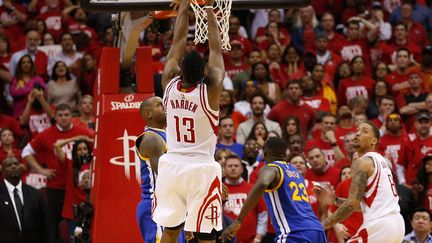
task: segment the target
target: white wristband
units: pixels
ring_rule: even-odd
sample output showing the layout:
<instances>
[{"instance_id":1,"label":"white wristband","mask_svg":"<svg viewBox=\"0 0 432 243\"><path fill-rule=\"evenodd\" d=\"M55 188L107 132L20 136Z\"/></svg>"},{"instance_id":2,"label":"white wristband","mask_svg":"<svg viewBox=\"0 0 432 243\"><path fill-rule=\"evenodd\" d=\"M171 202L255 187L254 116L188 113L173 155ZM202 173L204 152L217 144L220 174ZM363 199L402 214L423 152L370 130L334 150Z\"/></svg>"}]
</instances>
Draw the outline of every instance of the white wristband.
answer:
<instances>
[{"instance_id":1,"label":"white wristband","mask_svg":"<svg viewBox=\"0 0 432 243\"><path fill-rule=\"evenodd\" d=\"M211 5L206 5L202 8L207 9L213 9L213 6Z\"/></svg>"}]
</instances>

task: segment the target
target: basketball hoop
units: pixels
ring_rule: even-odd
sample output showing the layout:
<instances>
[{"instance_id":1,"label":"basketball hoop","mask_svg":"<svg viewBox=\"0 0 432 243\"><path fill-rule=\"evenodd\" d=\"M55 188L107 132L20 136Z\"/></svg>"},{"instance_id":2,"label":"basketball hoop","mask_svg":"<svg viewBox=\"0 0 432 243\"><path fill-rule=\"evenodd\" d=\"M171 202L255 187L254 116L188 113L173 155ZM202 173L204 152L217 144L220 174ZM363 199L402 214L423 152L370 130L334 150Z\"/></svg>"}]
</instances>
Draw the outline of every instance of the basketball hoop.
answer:
<instances>
[{"instance_id":1,"label":"basketball hoop","mask_svg":"<svg viewBox=\"0 0 432 243\"><path fill-rule=\"evenodd\" d=\"M228 31L229 29L229 19L231 12L232 0L215 0L215 5L213 8L221 36L221 45L222 49L227 50L231 49ZM196 21L195 24L195 37L194 42L195 44L207 42L208 38L208 34L207 13L202 0L190 0L191 6L195 14Z\"/></svg>"}]
</instances>

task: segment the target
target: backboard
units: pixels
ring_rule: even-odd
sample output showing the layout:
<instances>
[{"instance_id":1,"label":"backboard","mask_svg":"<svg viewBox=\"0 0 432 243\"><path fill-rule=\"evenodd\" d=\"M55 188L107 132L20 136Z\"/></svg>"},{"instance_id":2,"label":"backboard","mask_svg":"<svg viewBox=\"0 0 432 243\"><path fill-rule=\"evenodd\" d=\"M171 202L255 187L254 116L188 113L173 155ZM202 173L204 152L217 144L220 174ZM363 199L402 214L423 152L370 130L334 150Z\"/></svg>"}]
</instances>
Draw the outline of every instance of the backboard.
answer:
<instances>
[{"instance_id":1,"label":"backboard","mask_svg":"<svg viewBox=\"0 0 432 243\"><path fill-rule=\"evenodd\" d=\"M87 11L115 12L124 11L139 11L148 10L152 11L159 10L170 10L173 8L169 5L173 2L170 0L81 0L81 6ZM287 8L302 7L310 5L310 0L232 0L232 9L260 9L283 8Z\"/></svg>"}]
</instances>

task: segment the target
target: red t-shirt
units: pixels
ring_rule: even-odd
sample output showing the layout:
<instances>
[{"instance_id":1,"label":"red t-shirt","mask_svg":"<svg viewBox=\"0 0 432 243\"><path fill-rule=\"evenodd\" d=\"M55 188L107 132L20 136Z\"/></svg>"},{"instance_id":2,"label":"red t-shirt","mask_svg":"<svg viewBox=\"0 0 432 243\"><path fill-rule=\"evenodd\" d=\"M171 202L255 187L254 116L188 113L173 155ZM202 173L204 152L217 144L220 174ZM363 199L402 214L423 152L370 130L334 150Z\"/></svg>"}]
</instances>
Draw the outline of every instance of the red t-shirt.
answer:
<instances>
[{"instance_id":1,"label":"red t-shirt","mask_svg":"<svg viewBox=\"0 0 432 243\"><path fill-rule=\"evenodd\" d=\"M350 132L356 132L356 128L354 126L350 128L344 128L337 126L335 130L335 135L338 140L342 142L346 134L348 134Z\"/></svg>"},{"instance_id":2,"label":"red t-shirt","mask_svg":"<svg viewBox=\"0 0 432 243\"><path fill-rule=\"evenodd\" d=\"M421 24L414 22L413 21L413 25L411 27L408 32L408 41L417 45L420 47L422 47L430 44L429 43L428 35L425 29Z\"/></svg>"},{"instance_id":3,"label":"red t-shirt","mask_svg":"<svg viewBox=\"0 0 432 243\"><path fill-rule=\"evenodd\" d=\"M29 114L29 121L28 123L29 129L31 133L31 138L34 138L37 134L42 132L50 127L51 127L51 119L48 115L44 110L38 111L34 110L36 109L31 108ZM56 108L52 107L53 111L54 110Z\"/></svg>"},{"instance_id":4,"label":"red t-shirt","mask_svg":"<svg viewBox=\"0 0 432 243\"><path fill-rule=\"evenodd\" d=\"M71 33L72 34L78 34L82 32L83 32L88 35L89 38L93 41L98 41L98 36L95 30L85 24L82 24L77 22L72 18L67 18L65 22L66 27L67 31Z\"/></svg>"},{"instance_id":5,"label":"red t-shirt","mask_svg":"<svg viewBox=\"0 0 432 243\"><path fill-rule=\"evenodd\" d=\"M236 35L230 35L230 41L236 40L241 42L243 46L243 51L245 55L249 54L251 51L252 53L253 47L251 43L250 43L249 39L245 38L238 34Z\"/></svg>"},{"instance_id":6,"label":"red t-shirt","mask_svg":"<svg viewBox=\"0 0 432 243\"><path fill-rule=\"evenodd\" d=\"M320 182L329 182L334 188L339 183L340 171L341 170L335 167L330 167L322 174L316 174L310 169L307 170L305 175L305 179L307 179L311 181Z\"/></svg>"},{"instance_id":7,"label":"red t-shirt","mask_svg":"<svg viewBox=\"0 0 432 243\"><path fill-rule=\"evenodd\" d=\"M239 65L233 65L230 60L226 60L228 61L225 61L225 71L229 78L232 79L233 79L235 75L241 72L248 72L250 68L250 67L247 63L243 62Z\"/></svg>"},{"instance_id":8,"label":"red t-shirt","mask_svg":"<svg viewBox=\"0 0 432 243\"><path fill-rule=\"evenodd\" d=\"M385 43L381 43L377 46L382 50L382 59L385 63L390 64L395 64L396 62L396 58L397 50L401 48L405 48L409 50L417 62L421 63L421 55L422 49L416 44L409 41L407 41L407 43L403 45L399 45L395 43L389 44Z\"/></svg>"},{"instance_id":9,"label":"red t-shirt","mask_svg":"<svg viewBox=\"0 0 432 243\"><path fill-rule=\"evenodd\" d=\"M334 53L338 53L339 54L341 50L341 47L345 45L346 41L346 37L336 32L333 32L333 34L334 34L332 39L329 39L328 44L328 50Z\"/></svg>"},{"instance_id":10,"label":"red t-shirt","mask_svg":"<svg viewBox=\"0 0 432 243\"><path fill-rule=\"evenodd\" d=\"M413 149L412 144L409 138L406 133L402 133L402 135L398 136L394 136L387 133L383 135L380 139L379 144L377 150L386 157L389 158L393 165L393 172L396 172L396 164L403 165L406 169L409 163L413 163L411 162L413 155Z\"/></svg>"},{"instance_id":11,"label":"red t-shirt","mask_svg":"<svg viewBox=\"0 0 432 243\"><path fill-rule=\"evenodd\" d=\"M414 152L414 156L410 161L410 163L408 163L408 167L406 169L406 178L407 184L411 185L414 179L416 178L418 170L422 165L422 160L425 155L431 154L432 150L432 136L429 137L423 140L421 140L415 133L409 135L412 145Z\"/></svg>"},{"instance_id":12,"label":"red t-shirt","mask_svg":"<svg viewBox=\"0 0 432 243\"><path fill-rule=\"evenodd\" d=\"M362 225L363 221L362 213L357 211L354 211L348 218L341 222L348 230L349 235L352 236L356 233L360 226ZM336 197L343 198L345 199L348 198L350 185L351 185L351 178L341 182L336 186L335 193ZM330 208L331 212L335 212L337 210L338 206L332 205Z\"/></svg>"},{"instance_id":13,"label":"red t-shirt","mask_svg":"<svg viewBox=\"0 0 432 243\"><path fill-rule=\"evenodd\" d=\"M44 13L37 16L37 19L40 19L45 21L47 27L47 31L54 35L55 40L60 40L60 37L64 31L63 29L63 25L62 12L60 11L49 11Z\"/></svg>"},{"instance_id":14,"label":"red t-shirt","mask_svg":"<svg viewBox=\"0 0 432 243\"><path fill-rule=\"evenodd\" d=\"M314 187L313 181L312 181L305 179L306 189L307 195L308 193L309 202L311 206L313 211L318 218L320 218L319 213L319 207L318 198L317 198L313 189Z\"/></svg>"},{"instance_id":15,"label":"red t-shirt","mask_svg":"<svg viewBox=\"0 0 432 243\"><path fill-rule=\"evenodd\" d=\"M320 136L315 139L311 140L307 142L304 148L305 154L306 154L308 150L314 147L316 147L320 149L324 154L326 159L327 165L331 167L335 164L336 160L335 159L335 155L334 150L330 142L325 142L327 141L322 140L321 136ZM341 141L338 140L338 144L341 148L342 146Z\"/></svg>"},{"instance_id":16,"label":"red t-shirt","mask_svg":"<svg viewBox=\"0 0 432 243\"><path fill-rule=\"evenodd\" d=\"M345 105L349 102L348 101L358 96L362 96L366 98L366 99L370 99L372 96L373 91L375 83L376 82L372 79L367 77L364 77L358 80L354 80L351 78L342 79L339 85L337 94L338 98L338 105L340 106Z\"/></svg>"},{"instance_id":17,"label":"red t-shirt","mask_svg":"<svg viewBox=\"0 0 432 243\"><path fill-rule=\"evenodd\" d=\"M385 79L390 86L392 93L395 97L399 95L400 94L405 94L409 92L409 87L410 87L408 82L410 74L408 71L406 74L401 74L395 70L387 75Z\"/></svg>"},{"instance_id":18,"label":"red t-shirt","mask_svg":"<svg viewBox=\"0 0 432 243\"><path fill-rule=\"evenodd\" d=\"M369 50L370 48L366 39L364 38L360 38L362 39L352 40L346 40L345 43L340 46L339 47L340 52L342 60L349 62L356 56L361 56L364 58L366 70L366 75L370 75L372 70L370 61L370 57Z\"/></svg>"},{"instance_id":19,"label":"red t-shirt","mask_svg":"<svg viewBox=\"0 0 432 243\"><path fill-rule=\"evenodd\" d=\"M82 202L85 202L86 198L85 194L79 186L74 184L73 161L68 159L63 162L67 164L66 190L62 212L62 217L68 219L74 219L73 210L73 206ZM80 169L78 177L78 182L84 173L90 170L90 164L85 162Z\"/></svg>"},{"instance_id":20,"label":"red t-shirt","mask_svg":"<svg viewBox=\"0 0 432 243\"><path fill-rule=\"evenodd\" d=\"M224 183L228 189L228 199L224 206L224 213L232 219L236 220L246 200L248 194L253 186L245 181L243 181L237 185L232 185ZM254 209L247 214L244 219L241 227L237 234L237 242L252 242L256 235L257 219L258 214L267 210L263 198L261 199Z\"/></svg>"},{"instance_id":21,"label":"red t-shirt","mask_svg":"<svg viewBox=\"0 0 432 243\"><path fill-rule=\"evenodd\" d=\"M288 73L288 65L286 64L280 64L280 68L271 68L270 71L270 75L274 82L276 82L282 90L286 89L288 81L292 79L301 79L304 75L308 74L307 73L304 67L303 63L299 63L297 70L297 71L291 74Z\"/></svg>"},{"instance_id":22,"label":"red t-shirt","mask_svg":"<svg viewBox=\"0 0 432 243\"><path fill-rule=\"evenodd\" d=\"M313 109L308 105L301 101L299 105L294 105L286 100L282 100L274 106L271 110L268 115L268 119L278 122L282 128L283 127L283 123L286 117L290 115L296 116L300 121L302 132L303 137L306 138L308 137L308 133L313 127L315 123L315 113Z\"/></svg>"},{"instance_id":23,"label":"red t-shirt","mask_svg":"<svg viewBox=\"0 0 432 243\"><path fill-rule=\"evenodd\" d=\"M0 20L3 21L10 23L10 25L8 26L2 26L11 33L17 38L21 35L24 34L24 25L18 21L14 13L10 11L6 10L5 6L0 6ZM25 8L20 4L12 3L12 5L15 9L24 14L27 12ZM13 40L9 39L10 43L11 42Z\"/></svg>"},{"instance_id":24,"label":"red t-shirt","mask_svg":"<svg viewBox=\"0 0 432 243\"><path fill-rule=\"evenodd\" d=\"M66 175L67 167L65 163L61 163L56 156L53 144L59 139L64 139L71 138L80 135L92 136L87 132L89 131L79 127L72 127L71 129L64 131L60 131L56 124L52 126L36 136L30 143L31 146L35 152L37 156L39 164L45 164L47 168L56 170L56 176L51 180L47 180L47 188L60 189L65 189L66 185ZM71 153L74 142L72 142L67 144L62 148L68 158L71 159L72 158Z\"/></svg>"},{"instance_id":25,"label":"red t-shirt","mask_svg":"<svg viewBox=\"0 0 432 243\"><path fill-rule=\"evenodd\" d=\"M330 112L330 104L329 100L320 95L315 95L317 96L309 97L303 96L302 99L304 102L305 103L311 107L314 111L321 111Z\"/></svg>"}]
</instances>

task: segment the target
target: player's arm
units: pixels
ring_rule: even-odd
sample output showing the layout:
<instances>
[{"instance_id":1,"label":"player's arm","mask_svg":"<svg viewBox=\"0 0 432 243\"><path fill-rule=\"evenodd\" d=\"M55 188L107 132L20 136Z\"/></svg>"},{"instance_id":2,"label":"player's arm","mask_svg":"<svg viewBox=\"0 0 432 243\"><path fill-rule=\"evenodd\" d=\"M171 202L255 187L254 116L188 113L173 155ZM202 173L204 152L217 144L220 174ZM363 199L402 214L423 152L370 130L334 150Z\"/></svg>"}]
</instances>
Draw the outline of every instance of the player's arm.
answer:
<instances>
[{"instance_id":1,"label":"player's arm","mask_svg":"<svg viewBox=\"0 0 432 243\"><path fill-rule=\"evenodd\" d=\"M208 91L209 103L210 107L214 110L219 110L219 98L223 88L223 82L225 75L225 69L224 65L222 49L221 44L221 37L215 14L213 8L206 8L207 15L208 21L208 27L209 39L208 37L209 49L208 74L207 73L209 90ZM215 0L206 0L206 5L212 6Z\"/></svg>"},{"instance_id":2,"label":"player's arm","mask_svg":"<svg viewBox=\"0 0 432 243\"><path fill-rule=\"evenodd\" d=\"M367 157L363 157L356 160L352 165L353 175L349 193L347 200L341 204L339 208L329 217L322 222L325 230L331 227L335 224L344 220L350 216L356 209L360 208L360 203L364 195L367 184L367 180L371 169L374 168L373 162L371 158Z\"/></svg>"},{"instance_id":3,"label":"player's arm","mask_svg":"<svg viewBox=\"0 0 432 243\"><path fill-rule=\"evenodd\" d=\"M246 215L252 210L253 210L262 197L266 189L271 188L275 188L278 183L279 183L281 176L278 168L274 166L264 166L260 171L258 179L249 193L245 202L239 214L237 219L222 233L221 239L232 239L241 226L241 224Z\"/></svg>"},{"instance_id":4,"label":"player's arm","mask_svg":"<svg viewBox=\"0 0 432 243\"><path fill-rule=\"evenodd\" d=\"M143 138L139 146L139 151L142 156L149 158L151 167L153 171L157 174L159 159L165 152L165 146L166 146L164 142L158 135L150 133L147 133Z\"/></svg>"},{"instance_id":5,"label":"player's arm","mask_svg":"<svg viewBox=\"0 0 432 243\"><path fill-rule=\"evenodd\" d=\"M165 66L162 77L162 87L164 91L170 80L176 76L180 73L180 68L179 64L184 53L187 39L188 27L189 26L188 21L188 12L190 1L188 0L180 0L179 7L175 23L174 35L172 45L167 55Z\"/></svg>"}]
</instances>

